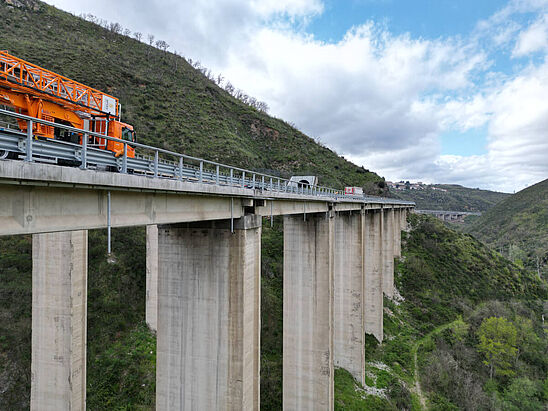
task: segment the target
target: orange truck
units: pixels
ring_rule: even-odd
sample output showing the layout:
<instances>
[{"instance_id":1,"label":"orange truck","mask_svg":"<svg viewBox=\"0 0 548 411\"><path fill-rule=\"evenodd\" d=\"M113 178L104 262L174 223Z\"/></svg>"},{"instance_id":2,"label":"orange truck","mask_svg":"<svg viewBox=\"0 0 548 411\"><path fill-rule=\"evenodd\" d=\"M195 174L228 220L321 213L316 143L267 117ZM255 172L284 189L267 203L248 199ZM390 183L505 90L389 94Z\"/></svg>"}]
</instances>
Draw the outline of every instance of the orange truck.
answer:
<instances>
[{"instance_id":1,"label":"orange truck","mask_svg":"<svg viewBox=\"0 0 548 411\"><path fill-rule=\"evenodd\" d=\"M18 113L55 123L57 123L119 139L132 142L136 141L135 131L132 126L120 121L120 113L121 107L117 98L35 65L11 55L5 51L0 51L0 105L11 106ZM52 126L35 123L32 128L35 138L53 139L81 144L84 137L82 133L72 133ZM111 152L117 157L124 154L124 143L92 136L86 143ZM21 131L27 132L27 122L21 119L18 125ZM127 156L133 158L135 154L135 149L127 144Z\"/></svg>"}]
</instances>

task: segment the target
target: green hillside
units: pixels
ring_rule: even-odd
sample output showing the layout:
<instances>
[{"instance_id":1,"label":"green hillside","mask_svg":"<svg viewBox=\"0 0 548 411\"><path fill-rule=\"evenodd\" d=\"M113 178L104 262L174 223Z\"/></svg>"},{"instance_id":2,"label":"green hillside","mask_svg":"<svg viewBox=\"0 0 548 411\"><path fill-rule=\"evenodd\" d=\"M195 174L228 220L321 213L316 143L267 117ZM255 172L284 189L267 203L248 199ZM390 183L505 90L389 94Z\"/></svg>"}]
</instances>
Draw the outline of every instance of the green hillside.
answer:
<instances>
[{"instance_id":1,"label":"green hillside","mask_svg":"<svg viewBox=\"0 0 548 411\"><path fill-rule=\"evenodd\" d=\"M548 179L523 190L502 201L478 219L467 229L470 233L491 246L518 264L523 265L532 270L537 271L537 267L546 277L548 273Z\"/></svg>"},{"instance_id":2,"label":"green hillside","mask_svg":"<svg viewBox=\"0 0 548 411\"><path fill-rule=\"evenodd\" d=\"M450 184L437 184L428 186L423 190L391 190L390 192L394 197L415 202L418 209L478 212L485 212L496 204L509 196L510 194L485 190L469 188L458 185Z\"/></svg>"},{"instance_id":3,"label":"green hillside","mask_svg":"<svg viewBox=\"0 0 548 411\"><path fill-rule=\"evenodd\" d=\"M412 228L409 234L403 234L403 256L396 268L395 281L402 298L391 301L385 297L384 342L378 345L372 335L366 338L367 387L360 387L345 370L338 370L336 374L336 409L399 410L544 410L542 404L548 404L548 358L545 354L548 347L548 339L542 325L543 302L547 297L546 283L542 283L529 272L518 267L470 236L456 232L432 217L411 215L409 220ZM504 365L497 363L496 373L490 378L485 356L479 344L482 332L491 317L502 318L510 330L518 330L521 337L508 342L503 338L494 342L507 347L506 358L508 363ZM378 391L376 395L366 395L374 390Z\"/></svg>"},{"instance_id":4,"label":"green hillside","mask_svg":"<svg viewBox=\"0 0 548 411\"><path fill-rule=\"evenodd\" d=\"M380 192L376 183L383 181L379 176L347 161L281 120L271 117L233 97L177 55L155 48L34 0L12 1L0 0L0 48L31 62L118 97L122 105L122 119L135 127L139 142L258 171L266 171L287 177L293 174L317 174L321 184L340 188L347 185L364 186L371 194ZM6 3L28 5L15 7Z\"/></svg>"}]
</instances>

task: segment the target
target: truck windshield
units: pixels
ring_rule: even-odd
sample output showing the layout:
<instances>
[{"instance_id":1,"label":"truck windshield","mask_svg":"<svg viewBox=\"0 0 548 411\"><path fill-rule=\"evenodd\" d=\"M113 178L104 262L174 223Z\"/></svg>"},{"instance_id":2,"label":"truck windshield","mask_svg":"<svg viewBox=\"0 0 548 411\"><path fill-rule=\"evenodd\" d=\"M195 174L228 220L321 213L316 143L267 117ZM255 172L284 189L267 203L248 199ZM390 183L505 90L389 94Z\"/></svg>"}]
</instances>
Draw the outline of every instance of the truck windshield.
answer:
<instances>
[{"instance_id":1,"label":"truck windshield","mask_svg":"<svg viewBox=\"0 0 548 411\"><path fill-rule=\"evenodd\" d=\"M128 128L126 127L125 126L122 130L122 139L125 140L130 141L134 141L134 132Z\"/></svg>"}]
</instances>

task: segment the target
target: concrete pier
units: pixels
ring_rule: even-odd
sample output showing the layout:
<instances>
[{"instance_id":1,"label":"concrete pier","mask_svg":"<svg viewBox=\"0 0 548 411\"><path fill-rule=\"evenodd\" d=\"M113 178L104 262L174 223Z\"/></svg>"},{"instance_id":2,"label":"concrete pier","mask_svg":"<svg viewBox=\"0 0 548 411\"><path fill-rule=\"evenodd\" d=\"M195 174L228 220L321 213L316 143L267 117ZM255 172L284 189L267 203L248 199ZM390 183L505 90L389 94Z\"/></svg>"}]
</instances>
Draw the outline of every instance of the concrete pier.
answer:
<instances>
[{"instance_id":1,"label":"concrete pier","mask_svg":"<svg viewBox=\"0 0 548 411\"><path fill-rule=\"evenodd\" d=\"M394 279L394 212L392 208L384 209L382 234L383 246L383 256L384 260L382 277L383 281L383 287L382 287L384 294L389 297L393 297Z\"/></svg>"},{"instance_id":2,"label":"concrete pier","mask_svg":"<svg viewBox=\"0 0 548 411\"><path fill-rule=\"evenodd\" d=\"M283 320L283 410L332 410L334 406L333 330L333 221L333 216L326 213L306 214L306 222L301 215L284 216L284 251Z\"/></svg>"},{"instance_id":3,"label":"concrete pier","mask_svg":"<svg viewBox=\"0 0 548 411\"><path fill-rule=\"evenodd\" d=\"M33 235L32 312L31 396L30 409L42 411L86 410L86 362L87 266L87 231L71 231Z\"/></svg>"},{"instance_id":4,"label":"concrete pier","mask_svg":"<svg viewBox=\"0 0 548 411\"><path fill-rule=\"evenodd\" d=\"M382 275L384 266L382 229L383 221L383 213L380 209L376 211L369 211L365 214L364 231L364 310L365 332L374 335L380 343L383 339L383 279Z\"/></svg>"},{"instance_id":5,"label":"concrete pier","mask_svg":"<svg viewBox=\"0 0 548 411\"><path fill-rule=\"evenodd\" d=\"M363 263L363 238L364 216L359 213L338 213L334 223L334 348L334 365L345 369L351 373L358 382L365 383L364 318L363 296L364 288Z\"/></svg>"},{"instance_id":6,"label":"concrete pier","mask_svg":"<svg viewBox=\"0 0 548 411\"><path fill-rule=\"evenodd\" d=\"M395 209L394 212L394 257L401 258L401 238L402 222L401 215L403 211L399 209Z\"/></svg>"},{"instance_id":7,"label":"concrete pier","mask_svg":"<svg viewBox=\"0 0 548 411\"><path fill-rule=\"evenodd\" d=\"M157 296L158 274L158 229L157 225L148 225L146 228L146 311L145 313L147 326L152 330L157 331L157 314L158 300Z\"/></svg>"},{"instance_id":8,"label":"concrete pier","mask_svg":"<svg viewBox=\"0 0 548 411\"><path fill-rule=\"evenodd\" d=\"M230 232L230 220L158 226L159 241L157 363L157 379L156 410L259 410L260 298L260 264L261 220L260 216L250 215L234 221L234 233Z\"/></svg>"}]
</instances>

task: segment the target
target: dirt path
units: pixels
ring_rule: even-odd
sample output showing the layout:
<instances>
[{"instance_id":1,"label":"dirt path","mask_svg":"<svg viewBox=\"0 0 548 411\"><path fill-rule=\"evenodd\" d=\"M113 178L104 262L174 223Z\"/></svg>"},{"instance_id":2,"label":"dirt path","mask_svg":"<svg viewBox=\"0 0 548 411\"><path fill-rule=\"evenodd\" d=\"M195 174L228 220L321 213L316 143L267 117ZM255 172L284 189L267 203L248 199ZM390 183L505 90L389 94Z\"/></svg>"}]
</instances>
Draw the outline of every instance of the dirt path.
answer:
<instances>
[{"instance_id":1,"label":"dirt path","mask_svg":"<svg viewBox=\"0 0 548 411\"><path fill-rule=\"evenodd\" d=\"M414 344L412 349L414 364L414 390L419 399L422 408L426 410L426 398L421 388L420 384L420 380L417 355L418 356L418 348L426 341L436 334L442 332L453 325L454 322L450 322L437 327L433 330L420 339Z\"/></svg>"}]
</instances>

